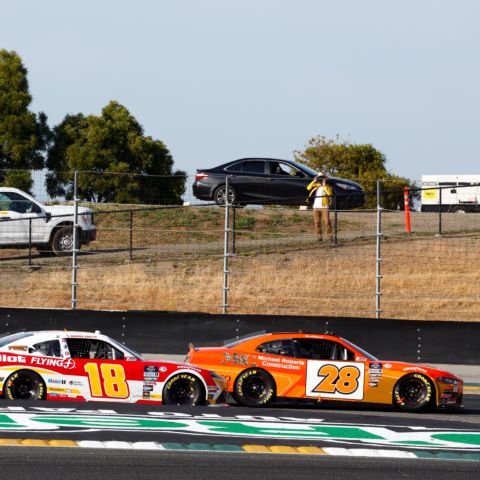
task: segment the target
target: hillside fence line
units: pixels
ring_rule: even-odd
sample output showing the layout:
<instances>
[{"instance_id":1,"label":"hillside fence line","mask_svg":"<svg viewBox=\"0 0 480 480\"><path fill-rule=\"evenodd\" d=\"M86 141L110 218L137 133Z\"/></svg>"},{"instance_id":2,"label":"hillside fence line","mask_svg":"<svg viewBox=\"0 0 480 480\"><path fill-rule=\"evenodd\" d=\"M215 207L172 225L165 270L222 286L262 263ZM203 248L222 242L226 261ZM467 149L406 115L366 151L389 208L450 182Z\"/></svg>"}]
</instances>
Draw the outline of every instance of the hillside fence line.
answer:
<instances>
[{"instance_id":1,"label":"hillside fence line","mask_svg":"<svg viewBox=\"0 0 480 480\"><path fill-rule=\"evenodd\" d=\"M61 256L55 256L50 248L37 249L35 239L41 230L50 228L42 215L25 202L14 205L0 195L0 280L2 287L0 306L87 309L116 309L194 311L216 313L348 316L443 320L478 320L480 313L478 283L480 275L480 216L441 201L454 191L471 190L477 185L434 185L409 191L410 227L408 233L404 189L390 189L387 182L378 181L375 191L365 191L366 208L347 210L330 209L334 240L318 242L314 229L311 209L301 206L258 205L254 206L234 205L218 206L211 202L199 202L188 193L182 193L178 177L162 176L131 182L127 175L96 174L96 185L108 196L109 189L126 189L133 199L135 189L148 187L150 194L142 196L143 203L88 202L79 199L78 188L81 184L83 195L93 172L70 172L61 178L71 179L66 195L39 204L72 204L75 212L58 214L72 224L72 239L77 247ZM78 245L81 236L79 215L87 216L96 226L96 239L87 245ZM36 200L48 197L43 189L44 172L34 172L31 190ZM437 200L438 210L419 211L420 199ZM162 204L162 199L173 196L164 190L174 190L178 204ZM22 249L10 242L19 236L23 238ZM478 212L476 200L470 200L468 208ZM91 212L79 214L80 207L89 207ZM17 209L19 216L12 215L10 209ZM182 179L190 186L193 178ZM397 208L383 208L393 203Z\"/></svg>"}]
</instances>

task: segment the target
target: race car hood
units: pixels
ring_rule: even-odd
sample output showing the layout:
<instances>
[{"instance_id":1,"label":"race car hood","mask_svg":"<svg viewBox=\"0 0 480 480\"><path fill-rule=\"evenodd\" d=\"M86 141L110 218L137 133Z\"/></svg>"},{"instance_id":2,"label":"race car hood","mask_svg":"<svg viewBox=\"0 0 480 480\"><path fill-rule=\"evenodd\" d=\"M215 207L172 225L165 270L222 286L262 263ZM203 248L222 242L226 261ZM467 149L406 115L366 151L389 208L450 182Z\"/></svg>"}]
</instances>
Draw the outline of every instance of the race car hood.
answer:
<instances>
[{"instance_id":1,"label":"race car hood","mask_svg":"<svg viewBox=\"0 0 480 480\"><path fill-rule=\"evenodd\" d=\"M438 369L427 365L415 364L403 362L383 360L377 360L379 361L374 363L381 363L384 369L386 365L391 365L392 370L402 371L405 373L424 373L429 375L434 378L443 377L450 378L462 382L463 380L456 375L448 371Z\"/></svg>"}]
</instances>

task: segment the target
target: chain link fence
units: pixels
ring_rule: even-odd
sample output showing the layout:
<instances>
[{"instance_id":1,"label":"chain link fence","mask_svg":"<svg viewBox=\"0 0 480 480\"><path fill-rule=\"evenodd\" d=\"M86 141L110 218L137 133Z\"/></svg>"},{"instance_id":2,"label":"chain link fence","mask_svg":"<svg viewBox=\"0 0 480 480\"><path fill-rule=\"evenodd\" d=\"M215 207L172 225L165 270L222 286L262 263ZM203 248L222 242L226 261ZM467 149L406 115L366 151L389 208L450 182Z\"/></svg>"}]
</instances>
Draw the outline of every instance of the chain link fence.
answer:
<instances>
[{"instance_id":1,"label":"chain link fence","mask_svg":"<svg viewBox=\"0 0 480 480\"><path fill-rule=\"evenodd\" d=\"M62 174L72 185L70 193L50 199L45 187L46 173L36 172L30 195L0 186L0 280L2 287L2 306L102 309L138 309L298 315L320 315L422 319L476 320L480 314L477 284L480 270L477 252L480 245L480 215L462 210L441 201L449 198L445 190L474 188L470 186L431 186L409 192L407 204L411 211L405 212L404 190L390 190L388 184L382 181L380 191L365 192L365 206L377 205L381 208L330 209L333 238L318 242L311 210L305 206L237 205L218 206L212 201L199 201L184 193L174 202L162 204L173 192L189 191L193 178L150 178L143 185L151 182L149 199L129 197L128 203L90 202L84 201L92 172L78 172L77 202L73 187L74 174ZM98 175L98 184L120 189L137 178L109 181L114 174ZM76 260L73 253L75 227L77 232ZM397 205L397 209L383 209L382 204ZM468 206L468 211L476 211L473 199ZM421 211L432 198L427 211Z\"/></svg>"}]
</instances>

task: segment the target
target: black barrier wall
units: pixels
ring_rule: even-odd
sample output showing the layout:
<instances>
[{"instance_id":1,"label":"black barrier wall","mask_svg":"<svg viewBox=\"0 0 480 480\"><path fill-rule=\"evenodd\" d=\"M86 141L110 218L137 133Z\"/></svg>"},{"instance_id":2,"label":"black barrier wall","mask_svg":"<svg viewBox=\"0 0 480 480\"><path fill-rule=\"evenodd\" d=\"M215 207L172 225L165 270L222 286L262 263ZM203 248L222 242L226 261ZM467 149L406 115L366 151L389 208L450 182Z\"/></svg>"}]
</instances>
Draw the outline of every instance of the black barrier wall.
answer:
<instances>
[{"instance_id":1,"label":"black barrier wall","mask_svg":"<svg viewBox=\"0 0 480 480\"><path fill-rule=\"evenodd\" d=\"M44 310L0 308L0 334L4 335L22 330L37 330L60 329L93 331L98 330L143 353L183 354L187 352L189 341L198 346L209 346L222 345L224 340L231 339L257 331L278 332L300 331L316 333L332 332L349 340L381 359L414 362L460 364L480 364L480 322L420 321L356 318L256 315L230 315L195 313L131 311Z\"/></svg>"}]
</instances>

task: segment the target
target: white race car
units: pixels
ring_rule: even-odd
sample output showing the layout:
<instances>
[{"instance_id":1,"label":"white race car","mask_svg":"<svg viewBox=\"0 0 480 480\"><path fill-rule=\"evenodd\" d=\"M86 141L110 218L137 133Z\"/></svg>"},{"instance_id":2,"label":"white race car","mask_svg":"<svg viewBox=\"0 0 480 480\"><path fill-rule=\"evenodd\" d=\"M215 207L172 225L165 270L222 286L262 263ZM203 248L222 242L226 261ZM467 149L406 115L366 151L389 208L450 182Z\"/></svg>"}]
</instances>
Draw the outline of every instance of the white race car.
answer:
<instances>
[{"instance_id":1,"label":"white race car","mask_svg":"<svg viewBox=\"0 0 480 480\"><path fill-rule=\"evenodd\" d=\"M163 361L146 361L136 352L99 332L49 331L18 332L0 338L0 394L2 398L17 400L25 399L87 401L115 401L135 403L156 403L190 405L222 402L225 396L226 382L224 378L206 369L183 363Z\"/></svg>"}]
</instances>

